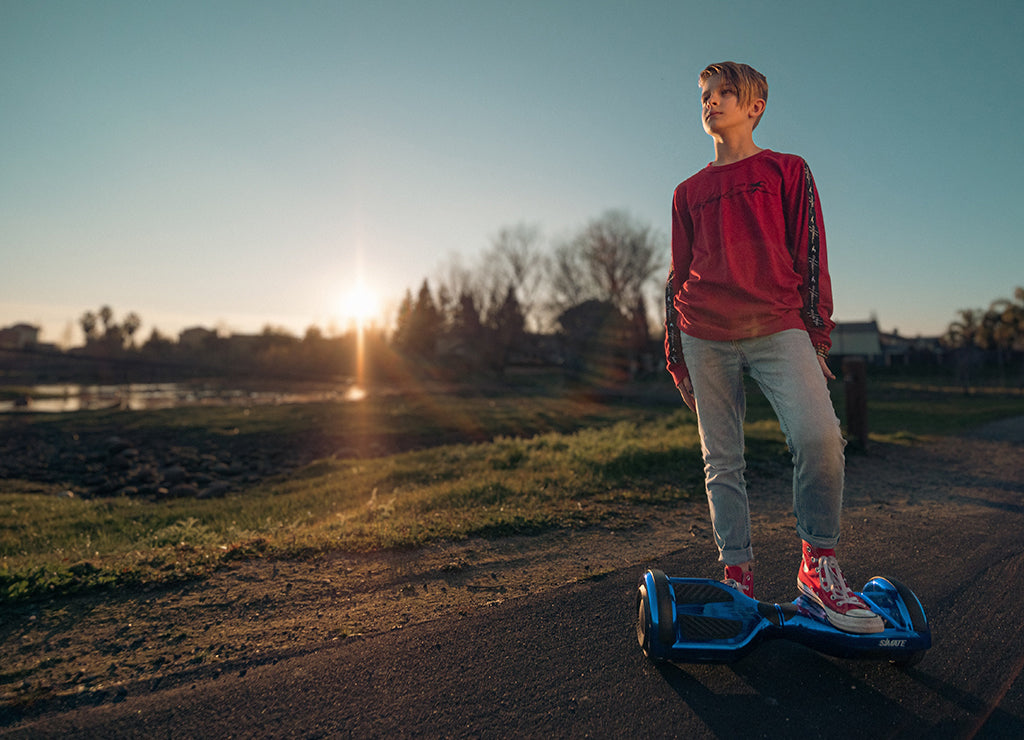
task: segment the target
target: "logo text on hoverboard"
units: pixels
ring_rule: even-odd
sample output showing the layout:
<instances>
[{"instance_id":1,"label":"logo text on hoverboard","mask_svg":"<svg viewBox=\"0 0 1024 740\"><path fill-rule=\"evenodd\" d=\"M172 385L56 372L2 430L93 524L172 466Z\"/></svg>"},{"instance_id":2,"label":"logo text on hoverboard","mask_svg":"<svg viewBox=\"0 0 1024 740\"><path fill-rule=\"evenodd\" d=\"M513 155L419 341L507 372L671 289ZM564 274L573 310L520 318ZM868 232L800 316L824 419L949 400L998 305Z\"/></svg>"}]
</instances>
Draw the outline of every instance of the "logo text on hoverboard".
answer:
<instances>
[{"instance_id":1,"label":"logo text on hoverboard","mask_svg":"<svg viewBox=\"0 0 1024 740\"><path fill-rule=\"evenodd\" d=\"M883 639L879 641L879 647L905 647L908 641L904 639Z\"/></svg>"}]
</instances>

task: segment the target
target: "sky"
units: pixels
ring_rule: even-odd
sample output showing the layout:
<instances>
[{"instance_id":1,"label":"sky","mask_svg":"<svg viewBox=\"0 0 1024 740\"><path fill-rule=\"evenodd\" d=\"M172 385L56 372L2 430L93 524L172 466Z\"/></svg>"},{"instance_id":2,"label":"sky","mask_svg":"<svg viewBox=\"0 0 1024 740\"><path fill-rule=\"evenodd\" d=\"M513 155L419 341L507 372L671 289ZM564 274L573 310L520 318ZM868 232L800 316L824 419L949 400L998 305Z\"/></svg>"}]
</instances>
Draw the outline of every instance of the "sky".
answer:
<instances>
[{"instance_id":1,"label":"sky","mask_svg":"<svg viewBox=\"0 0 1024 740\"><path fill-rule=\"evenodd\" d=\"M668 239L672 189L713 158L713 143L701 128L697 75L709 62L746 61L768 76L768 108L754 138L759 146L803 155L814 173L823 208L837 322L876 319L885 331L939 335L962 308L986 308L1024 283L1024 148L1021 144L1024 5L1016 0L839 2L526 0L349 1L177 0L0 0L0 327L24 321L42 327L41 341L80 345L79 316L109 305L116 321L132 311L142 318L141 339L155 327L167 337L196 324L229 332L258 332L268 323L297 333L343 321L345 296L362 283L382 321L392 317L401 297L455 262L473 266L504 226L538 226L546 244L558 243L610 209L624 210Z\"/></svg>"}]
</instances>

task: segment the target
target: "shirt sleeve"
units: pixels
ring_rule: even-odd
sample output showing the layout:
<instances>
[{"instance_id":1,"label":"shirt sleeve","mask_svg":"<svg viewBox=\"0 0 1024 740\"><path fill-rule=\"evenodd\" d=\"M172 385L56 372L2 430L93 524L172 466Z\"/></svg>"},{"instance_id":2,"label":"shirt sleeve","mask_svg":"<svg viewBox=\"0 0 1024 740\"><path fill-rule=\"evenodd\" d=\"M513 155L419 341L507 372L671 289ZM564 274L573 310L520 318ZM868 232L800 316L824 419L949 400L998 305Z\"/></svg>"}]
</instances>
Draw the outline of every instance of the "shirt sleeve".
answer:
<instances>
[{"instance_id":1,"label":"shirt sleeve","mask_svg":"<svg viewBox=\"0 0 1024 740\"><path fill-rule=\"evenodd\" d=\"M678 324L678 313L675 307L675 297L679 292L688 275L692 258L692 227L688 226L688 221L681 212L678 201L683 197L678 188L673 198L672 219L672 266L665 286L665 347L667 368L677 388L689 374L682 352Z\"/></svg>"},{"instance_id":2,"label":"shirt sleeve","mask_svg":"<svg viewBox=\"0 0 1024 740\"><path fill-rule=\"evenodd\" d=\"M821 207L815 183L809 166L801 160L802 168L794 187L787 188L787 236L794 259L794 268L801 278L800 294L803 301L802 319L818 353L826 356L831 346L831 332L835 325L832 319L833 304L831 284L827 261L825 234Z\"/></svg>"}]
</instances>

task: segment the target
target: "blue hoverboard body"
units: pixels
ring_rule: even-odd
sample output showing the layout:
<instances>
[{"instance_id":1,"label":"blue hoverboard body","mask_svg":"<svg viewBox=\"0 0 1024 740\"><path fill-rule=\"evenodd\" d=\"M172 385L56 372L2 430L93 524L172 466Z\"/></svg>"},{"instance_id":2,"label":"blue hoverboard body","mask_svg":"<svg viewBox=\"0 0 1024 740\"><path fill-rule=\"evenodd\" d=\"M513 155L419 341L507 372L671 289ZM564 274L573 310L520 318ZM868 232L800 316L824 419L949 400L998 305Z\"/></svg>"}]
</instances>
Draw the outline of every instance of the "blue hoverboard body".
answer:
<instances>
[{"instance_id":1,"label":"blue hoverboard body","mask_svg":"<svg viewBox=\"0 0 1024 740\"><path fill-rule=\"evenodd\" d=\"M669 578L661 570L647 570L639 584L637 596L637 636L644 653L653 660L683 663L729 663L740 659L766 639L787 639L835 657L887 660L902 667L916 665L931 645L930 631L920 602L911 590L893 578L873 577L858 594L884 622L884 631L868 634L856 634L840 631L828 622L823 609L811 599L801 596L791 603L776 604L757 601L718 581L705 579Z\"/></svg>"}]
</instances>

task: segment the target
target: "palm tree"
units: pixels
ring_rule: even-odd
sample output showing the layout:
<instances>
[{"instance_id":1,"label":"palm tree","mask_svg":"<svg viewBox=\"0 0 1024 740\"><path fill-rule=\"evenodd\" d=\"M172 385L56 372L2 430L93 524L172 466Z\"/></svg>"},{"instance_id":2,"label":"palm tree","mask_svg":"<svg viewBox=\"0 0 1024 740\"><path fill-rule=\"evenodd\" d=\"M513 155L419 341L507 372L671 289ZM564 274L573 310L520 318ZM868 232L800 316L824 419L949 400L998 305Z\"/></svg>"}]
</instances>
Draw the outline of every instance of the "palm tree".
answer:
<instances>
[{"instance_id":1,"label":"palm tree","mask_svg":"<svg viewBox=\"0 0 1024 740\"><path fill-rule=\"evenodd\" d=\"M113 310L108 306L105 305L101 307L98 315L103 324L105 333L110 330L113 317Z\"/></svg>"},{"instance_id":2,"label":"palm tree","mask_svg":"<svg viewBox=\"0 0 1024 740\"><path fill-rule=\"evenodd\" d=\"M142 323L141 318L134 312L130 312L125 318L122 324L122 328L125 336L126 336L129 346L134 347L134 335L138 330Z\"/></svg>"},{"instance_id":3,"label":"palm tree","mask_svg":"<svg viewBox=\"0 0 1024 740\"><path fill-rule=\"evenodd\" d=\"M1001 299L993 302L985 317L985 323L988 334L987 338L997 353L1001 380L1005 384L1005 362L1015 352L1024 350L1024 288L1018 287L1014 293L1015 300Z\"/></svg>"},{"instance_id":4,"label":"palm tree","mask_svg":"<svg viewBox=\"0 0 1024 740\"><path fill-rule=\"evenodd\" d=\"M946 334L940 340L943 345L957 350L958 356L958 375L963 384L965 393L969 392L971 384L971 372L975 357L975 349L979 346L978 342L984 338L982 323L983 315L981 311L976 309L961 309L959 313L960 319L949 324Z\"/></svg>"},{"instance_id":5,"label":"palm tree","mask_svg":"<svg viewBox=\"0 0 1024 740\"><path fill-rule=\"evenodd\" d=\"M97 317L93 312L87 311L80 317L79 322L81 326L87 342L95 338L96 327L97 325Z\"/></svg>"}]
</instances>

